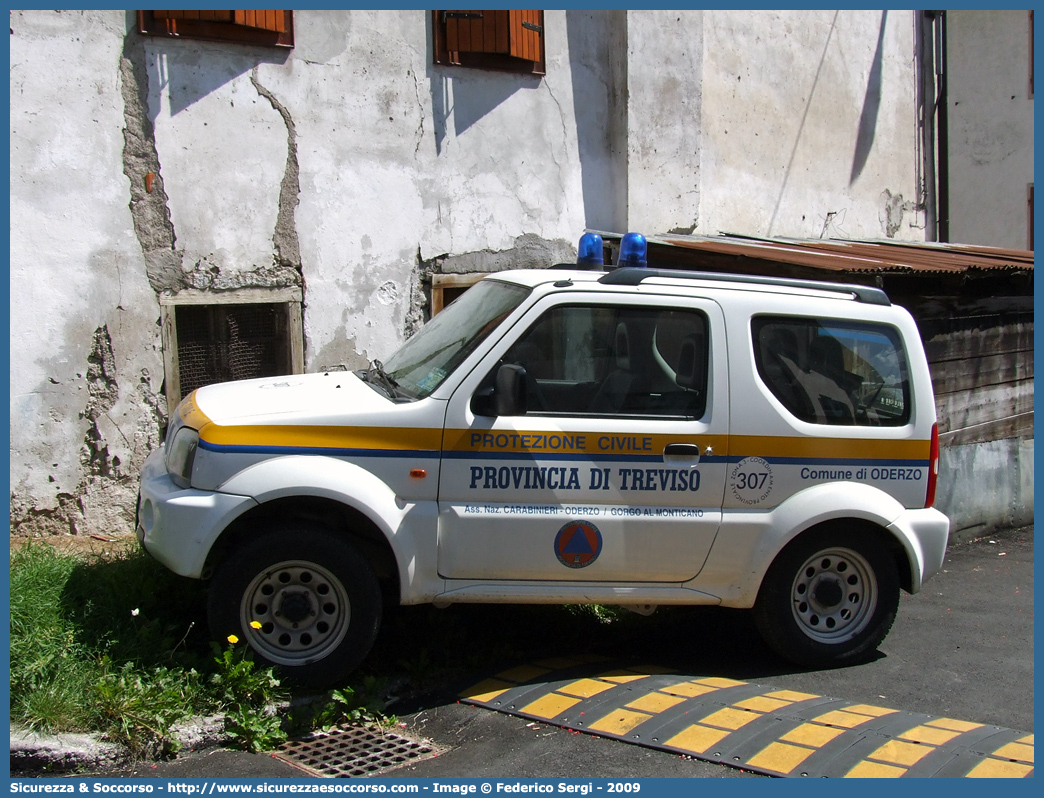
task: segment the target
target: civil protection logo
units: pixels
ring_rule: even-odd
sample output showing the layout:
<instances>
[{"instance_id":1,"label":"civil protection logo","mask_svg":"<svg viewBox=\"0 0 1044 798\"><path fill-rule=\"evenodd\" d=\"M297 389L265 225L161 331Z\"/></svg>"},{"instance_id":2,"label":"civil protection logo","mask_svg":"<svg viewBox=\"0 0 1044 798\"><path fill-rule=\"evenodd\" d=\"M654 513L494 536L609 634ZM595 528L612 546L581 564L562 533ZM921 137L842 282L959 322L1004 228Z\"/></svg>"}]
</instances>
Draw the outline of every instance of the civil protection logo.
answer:
<instances>
[{"instance_id":1,"label":"civil protection logo","mask_svg":"<svg viewBox=\"0 0 1044 798\"><path fill-rule=\"evenodd\" d=\"M598 558L602 548L602 535L595 525L587 521L571 521L560 529L555 538L555 553L559 561L564 565L570 568L582 568L588 566Z\"/></svg>"}]
</instances>

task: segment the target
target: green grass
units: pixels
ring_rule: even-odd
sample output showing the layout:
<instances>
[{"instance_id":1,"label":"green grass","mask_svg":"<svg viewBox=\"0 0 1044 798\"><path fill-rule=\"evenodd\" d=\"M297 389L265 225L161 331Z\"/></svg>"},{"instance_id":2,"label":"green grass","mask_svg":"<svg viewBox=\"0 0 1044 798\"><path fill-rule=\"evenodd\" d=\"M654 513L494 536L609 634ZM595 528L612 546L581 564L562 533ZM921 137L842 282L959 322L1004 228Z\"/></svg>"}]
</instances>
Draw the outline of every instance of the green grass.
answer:
<instances>
[{"instance_id":1,"label":"green grass","mask_svg":"<svg viewBox=\"0 0 1044 798\"><path fill-rule=\"evenodd\" d=\"M223 712L234 721L233 733L246 749L277 743L281 735L264 709L283 692L270 669L255 669L243 645L221 648L207 641L202 584L173 575L139 550L84 558L63 554L44 544L27 544L11 555L11 718L16 722L41 732L100 731L142 755L162 755L175 749L170 727L195 713Z\"/></svg>"},{"instance_id":2,"label":"green grass","mask_svg":"<svg viewBox=\"0 0 1044 798\"><path fill-rule=\"evenodd\" d=\"M42 543L30 543L11 553L11 715L13 721L42 732L99 731L142 755L163 755L175 749L170 727L192 714L224 713L226 731L239 746L252 751L275 746L285 737L279 723L298 731L345 722L385 722L390 695L401 697L449 689L501 668L544 657L582 653L617 658L622 654L655 658L687 653L686 660L722 647L722 641L745 637L730 619L726 626L674 607L645 619L616 607L582 606L461 605L442 610L430 606L388 607L376 645L353 680L295 710L296 717L281 719L266 711L274 700L287 694L271 669L255 668L244 644L219 646L208 639L203 582L177 577L136 547L105 555L71 556Z\"/></svg>"}]
</instances>

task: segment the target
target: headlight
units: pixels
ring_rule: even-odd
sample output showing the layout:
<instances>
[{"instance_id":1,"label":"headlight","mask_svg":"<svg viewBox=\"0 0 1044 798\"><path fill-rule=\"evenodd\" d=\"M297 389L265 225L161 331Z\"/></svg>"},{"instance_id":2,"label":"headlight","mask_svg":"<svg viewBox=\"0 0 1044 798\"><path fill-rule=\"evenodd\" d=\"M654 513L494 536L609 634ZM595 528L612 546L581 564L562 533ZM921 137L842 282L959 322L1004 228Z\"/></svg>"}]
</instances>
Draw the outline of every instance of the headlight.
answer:
<instances>
[{"instance_id":1,"label":"headlight","mask_svg":"<svg viewBox=\"0 0 1044 798\"><path fill-rule=\"evenodd\" d=\"M184 489L190 487L192 469L199 438L198 432L188 427L181 426L174 434L173 438L168 441L166 452L166 464L167 470L174 482Z\"/></svg>"}]
</instances>

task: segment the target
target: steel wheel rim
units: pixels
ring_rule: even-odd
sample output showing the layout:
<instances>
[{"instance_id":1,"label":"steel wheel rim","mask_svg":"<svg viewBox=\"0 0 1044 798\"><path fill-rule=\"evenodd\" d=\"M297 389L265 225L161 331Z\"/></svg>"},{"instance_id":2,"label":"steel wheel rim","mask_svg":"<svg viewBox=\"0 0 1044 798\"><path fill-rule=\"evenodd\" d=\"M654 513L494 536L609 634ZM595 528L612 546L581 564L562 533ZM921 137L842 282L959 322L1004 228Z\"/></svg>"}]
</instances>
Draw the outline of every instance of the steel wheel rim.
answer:
<instances>
[{"instance_id":1,"label":"steel wheel rim","mask_svg":"<svg viewBox=\"0 0 1044 798\"><path fill-rule=\"evenodd\" d=\"M873 616L879 594L875 572L865 557L853 550L845 548L830 548L819 552L808 558L798 571L793 582L791 592L793 617L804 634L817 642L836 643L851 639L865 629Z\"/></svg>"},{"instance_id":2,"label":"steel wheel rim","mask_svg":"<svg viewBox=\"0 0 1044 798\"><path fill-rule=\"evenodd\" d=\"M244 591L241 607L241 624L250 645L272 663L279 665L300 666L319 660L333 652L342 642L350 624L351 608L347 593L341 582L328 570L311 562L292 560L275 564L256 576Z\"/></svg>"}]
</instances>

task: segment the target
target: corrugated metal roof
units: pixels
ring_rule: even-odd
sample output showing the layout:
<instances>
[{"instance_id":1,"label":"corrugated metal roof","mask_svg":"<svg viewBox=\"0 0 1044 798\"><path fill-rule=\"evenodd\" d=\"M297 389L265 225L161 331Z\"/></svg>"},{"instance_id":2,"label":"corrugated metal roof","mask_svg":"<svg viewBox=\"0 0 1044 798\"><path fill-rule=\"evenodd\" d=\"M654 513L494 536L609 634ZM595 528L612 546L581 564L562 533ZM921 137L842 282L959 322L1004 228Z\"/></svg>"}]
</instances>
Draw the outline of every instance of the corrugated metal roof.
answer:
<instances>
[{"instance_id":1,"label":"corrugated metal roof","mask_svg":"<svg viewBox=\"0 0 1044 798\"><path fill-rule=\"evenodd\" d=\"M729 234L710 236L664 234L646 237L650 247L650 258L657 247L670 247L692 250L696 259L700 254L753 261L759 261L840 272L915 272L960 273L976 270L1006 270L1025 271L1034 269L1034 252L1025 250L1014 250L958 244L885 240L865 240L760 238ZM671 254L671 260L676 262L684 258L684 254L679 251ZM620 239L620 234L602 233L603 237L611 240Z\"/></svg>"}]
</instances>

